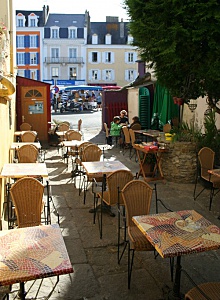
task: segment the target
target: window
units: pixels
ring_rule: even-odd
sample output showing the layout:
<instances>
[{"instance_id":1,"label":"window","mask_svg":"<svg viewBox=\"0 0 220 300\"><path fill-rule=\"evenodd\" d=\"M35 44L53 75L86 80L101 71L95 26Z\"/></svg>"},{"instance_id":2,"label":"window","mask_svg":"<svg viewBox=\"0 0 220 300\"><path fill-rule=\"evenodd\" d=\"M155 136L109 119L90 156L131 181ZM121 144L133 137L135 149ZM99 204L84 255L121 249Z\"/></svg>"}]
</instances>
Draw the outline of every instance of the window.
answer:
<instances>
[{"instance_id":1,"label":"window","mask_svg":"<svg viewBox=\"0 0 220 300\"><path fill-rule=\"evenodd\" d=\"M110 70L105 70L105 80L112 80L112 71Z\"/></svg>"},{"instance_id":2,"label":"window","mask_svg":"<svg viewBox=\"0 0 220 300\"><path fill-rule=\"evenodd\" d=\"M92 70L92 80L98 80L98 70Z\"/></svg>"},{"instance_id":3,"label":"window","mask_svg":"<svg viewBox=\"0 0 220 300\"><path fill-rule=\"evenodd\" d=\"M133 42L133 36L129 34L128 37L128 44L132 44Z\"/></svg>"},{"instance_id":4,"label":"window","mask_svg":"<svg viewBox=\"0 0 220 300\"><path fill-rule=\"evenodd\" d=\"M36 25L36 20L34 19L30 19L30 27L35 27Z\"/></svg>"},{"instance_id":5,"label":"window","mask_svg":"<svg viewBox=\"0 0 220 300\"><path fill-rule=\"evenodd\" d=\"M54 62L59 62L59 49L57 48L51 48L51 61Z\"/></svg>"},{"instance_id":6,"label":"window","mask_svg":"<svg viewBox=\"0 0 220 300\"><path fill-rule=\"evenodd\" d=\"M130 52L132 53L128 53L128 62L134 62L134 53Z\"/></svg>"},{"instance_id":7,"label":"window","mask_svg":"<svg viewBox=\"0 0 220 300\"><path fill-rule=\"evenodd\" d=\"M51 70L51 76L54 77L58 77L59 75L59 69L56 67L52 67Z\"/></svg>"},{"instance_id":8,"label":"window","mask_svg":"<svg viewBox=\"0 0 220 300\"><path fill-rule=\"evenodd\" d=\"M18 35L17 38L17 48L24 48L24 36L22 35Z\"/></svg>"},{"instance_id":9,"label":"window","mask_svg":"<svg viewBox=\"0 0 220 300\"><path fill-rule=\"evenodd\" d=\"M24 20L22 19L18 19L18 27L24 27Z\"/></svg>"},{"instance_id":10,"label":"window","mask_svg":"<svg viewBox=\"0 0 220 300\"><path fill-rule=\"evenodd\" d=\"M25 77L25 70L19 69L18 68L17 74L18 76Z\"/></svg>"},{"instance_id":11,"label":"window","mask_svg":"<svg viewBox=\"0 0 220 300\"><path fill-rule=\"evenodd\" d=\"M111 34L106 34L105 39L105 44L111 44L111 38L112 38Z\"/></svg>"},{"instance_id":12,"label":"window","mask_svg":"<svg viewBox=\"0 0 220 300\"><path fill-rule=\"evenodd\" d=\"M17 53L17 64L20 65L24 65L25 63L25 53Z\"/></svg>"},{"instance_id":13,"label":"window","mask_svg":"<svg viewBox=\"0 0 220 300\"><path fill-rule=\"evenodd\" d=\"M77 79L77 69L74 67L70 67L69 70L69 78L72 79Z\"/></svg>"},{"instance_id":14,"label":"window","mask_svg":"<svg viewBox=\"0 0 220 300\"><path fill-rule=\"evenodd\" d=\"M133 81L134 79L134 70L128 70L128 79L129 81Z\"/></svg>"},{"instance_id":15,"label":"window","mask_svg":"<svg viewBox=\"0 0 220 300\"><path fill-rule=\"evenodd\" d=\"M31 70L30 73L30 78L34 80L37 80L37 70Z\"/></svg>"},{"instance_id":16,"label":"window","mask_svg":"<svg viewBox=\"0 0 220 300\"><path fill-rule=\"evenodd\" d=\"M111 62L111 52L105 52L105 62Z\"/></svg>"},{"instance_id":17,"label":"window","mask_svg":"<svg viewBox=\"0 0 220 300\"><path fill-rule=\"evenodd\" d=\"M92 62L98 62L98 53L96 52L92 52Z\"/></svg>"},{"instance_id":18,"label":"window","mask_svg":"<svg viewBox=\"0 0 220 300\"><path fill-rule=\"evenodd\" d=\"M30 35L30 48L37 48L37 36L35 35Z\"/></svg>"},{"instance_id":19,"label":"window","mask_svg":"<svg viewBox=\"0 0 220 300\"><path fill-rule=\"evenodd\" d=\"M72 39L76 38L76 29L69 29L69 38Z\"/></svg>"},{"instance_id":20,"label":"window","mask_svg":"<svg viewBox=\"0 0 220 300\"><path fill-rule=\"evenodd\" d=\"M92 37L92 44L98 44L98 35L97 34L93 34Z\"/></svg>"},{"instance_id":21,"label":"window","mask_svg":"<svg viewBox=\"0 0 220 300\"><path fill-rule=\"evenodd\" d=\"M36 65L37 63L37 54L35 53L30 53L30 65Z\"/></svg>"},{"instance_id":22,"label":"window","mask_svg":"<svg viewBox=\"0 0 220 300\"><path fill-rule=\"evenodd\" d=\"M54 38L55 39L59 37L58 33L58 29L52 29L51 32L51 38Z\"/></svg>"},{"instance_id":23,"label":"window","mask_svg":"<svg viewBox=\"0 0 220 300\"><path fill-rule=\"evenodd\" d=\"M77 49L75 48L69 48L69 56L70 62L75 62L76 61L76 57L77 53L76 55Z\"/></svg>"}]
</instances>

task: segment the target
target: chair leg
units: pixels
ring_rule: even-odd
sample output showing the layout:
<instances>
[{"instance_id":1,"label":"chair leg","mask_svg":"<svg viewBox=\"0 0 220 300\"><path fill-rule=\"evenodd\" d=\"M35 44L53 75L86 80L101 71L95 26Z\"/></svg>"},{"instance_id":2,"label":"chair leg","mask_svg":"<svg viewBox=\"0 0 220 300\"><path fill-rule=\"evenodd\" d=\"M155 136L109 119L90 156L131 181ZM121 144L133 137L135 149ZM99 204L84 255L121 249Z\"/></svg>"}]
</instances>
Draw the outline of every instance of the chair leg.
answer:
<instances>
[{"instance_id":1,"label":"chair leg","mask_svg":"<svg viewBox=\"0 0 220 300\"><path fill-rule=\"evenodd\" d=\"M213 187L210 191L210 200L209 207L209 211L211 211L212 202L214 195L214 189Z\"/></svg>"},{"instance_id":2,"label":"chair leg","mask_svg":"<svg viewBox=\"0 0 220 300\"><path fill-rule=\"evenodd\" d=\"M128 243L126 233L126 223L125 212L125 208L123 205L123 211L122 215L123 217L124 227L123 227L122 228L120 223L121 215L120 204L118 207L118 257L117 255L118 260L118 264L120 264L120 262L123 256L126 249ZM125 244L121 254L120 256L120 229L123 229L124 228L124 233L123 241Z\"/></svg>"},{"instance_id":3,"label":"chair leg","mask_svg":"<svg viewBox=\"0 0 220 300\"><path fill-rule=\"evenodd\" d=\"M132 270L134 258L134 252L135 250L130 248L130 242L128 242L128 289L130 289L131 277ZM132 255L130 258L131 253L132 251Z\"/></svg>"},{"instance_id":4,"label":"chair leg","mask_svg":"<svg viewBox=\"0 0 220 300\"><path fill-rule=\"evenodd\" d=\"M174 266L174 257L171 257L170 260L170 266L171 278L171 282L173 282L173 278Z\"/></svg>"}]
</instances>

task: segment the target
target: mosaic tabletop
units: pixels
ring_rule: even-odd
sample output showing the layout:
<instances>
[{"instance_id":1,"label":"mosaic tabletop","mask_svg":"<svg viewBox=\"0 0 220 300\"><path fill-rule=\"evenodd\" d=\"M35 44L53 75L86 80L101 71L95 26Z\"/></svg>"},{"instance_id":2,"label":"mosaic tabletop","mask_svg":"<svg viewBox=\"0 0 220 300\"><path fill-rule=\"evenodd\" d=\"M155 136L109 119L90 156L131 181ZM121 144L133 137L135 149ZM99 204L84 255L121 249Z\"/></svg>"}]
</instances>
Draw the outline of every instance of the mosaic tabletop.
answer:
<instances>
[{"instance_id":1,"label":"mosaic tabletop","mask_svg":"<svg viewBox=\"0 0 220 300\"><path fill-rule=\"evenodd\" d=\"M201 252L218 249L220 248L220 228L216 226L195 211L193 210L186 210L184 211L172 212L149 215L137 216L133 217L133 221L155 248L160 255L165 258Z\"/></svg>"},{"instance_id":2,"label":"mosaic tabletop","mask_svg":"<svg viewBox=\"0 0 220 300\"><path fill-rule=\"evenodd\" d=\"M31 227L8 230L0 231L0 285L7 285L25 281L71 273L74 272L73 271L60 229L58 225L54 224L55 225L46 225Z\"/></svg>"},{"instance_id":3,"label":"mosaic tabletop","mask_svg":"<svg viewBox=\"0 0 220 300\"><path fill-rule=\"evenodd\" d=\"M97 161L93 162L82 162L82 164L84 168L86 171L87 175L91 176L94 175L98 175L102 176L104 174L109 174L115 171L120 170L126 170L131 171L126 166L119 161Z\"/></svg>"},{"instance_id":4,"label":"mosaic tabletop","mask_svg":"<svg viewBox=\"0 0 220 300\"><path fill-rule=\"evenodd\" d=\"M21 178L27 176L37 176L48 177L48 173L47 168L45 163L7 163L9 164L4 164L0 176L0 178Z\"/></svg>"}]
</instances>

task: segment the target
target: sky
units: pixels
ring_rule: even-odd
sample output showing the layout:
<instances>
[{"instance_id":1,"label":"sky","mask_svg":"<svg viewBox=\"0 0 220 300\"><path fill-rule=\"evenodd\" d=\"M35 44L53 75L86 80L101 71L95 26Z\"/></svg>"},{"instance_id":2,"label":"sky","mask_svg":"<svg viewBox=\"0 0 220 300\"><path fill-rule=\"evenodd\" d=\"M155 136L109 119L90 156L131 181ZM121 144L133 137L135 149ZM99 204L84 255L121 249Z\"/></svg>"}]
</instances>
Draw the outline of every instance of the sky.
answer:
<instances>
[{"instance_id":1,"label":"sky","mask_svg":"<svg viewBox=\"0 0 220 300\"><path fill-rule=\"evenodd\" d=\"M88 10L91 18L91 22L106 22L106 16L114 16L119 17L120 22L122 18L126 23L128 20L128 16L125 9L123 7L123 0L36 0L38 1L32 0L14 0L14 8L17 10L42 10L43 5L49 5L49 13L61 13L80 14L84 14L86 9Z\"/></svg>"}]
</instances>

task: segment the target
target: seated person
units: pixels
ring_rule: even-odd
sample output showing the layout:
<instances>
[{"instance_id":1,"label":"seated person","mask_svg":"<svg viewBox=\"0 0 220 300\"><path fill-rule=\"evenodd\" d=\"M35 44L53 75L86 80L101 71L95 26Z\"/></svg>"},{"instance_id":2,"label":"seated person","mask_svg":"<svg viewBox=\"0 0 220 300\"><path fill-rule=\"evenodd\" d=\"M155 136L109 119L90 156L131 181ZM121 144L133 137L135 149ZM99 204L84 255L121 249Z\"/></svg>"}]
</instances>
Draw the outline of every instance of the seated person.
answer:
<instances>
[{"instance_id":1,"label":"seated person","mask_svg":"<svg viewBox=\"0 0 220 300\"><path fill-rule=\"evenodd\" d=\"M122 126L119 124L120 120L120 117L119 116L115 116L113 119L113 122L111 122L110 133L111 136L120 136Z\"/></svg>"},{"instance_id":2,"label":"seated person","mask_svg":"<svg viewBox=\"0 0 220 300\"><path fill-rule=\"evenodd\" d=\"M120 120L119 124L128 124L128 119L126 110L122 110L120 113Z\"/></svg>"},{"instance_id":3,"label":"seated person","mask_svg":"<svg viewBox=\"0 0 220 300\"><path fill-rule=\"evenodd\" d=\"M129 126L128 124L128 128L130 128L134 130L141 130L141 124L138 116L134 116L132 119L132 122Z\"/></svg>"}]
</instances>

